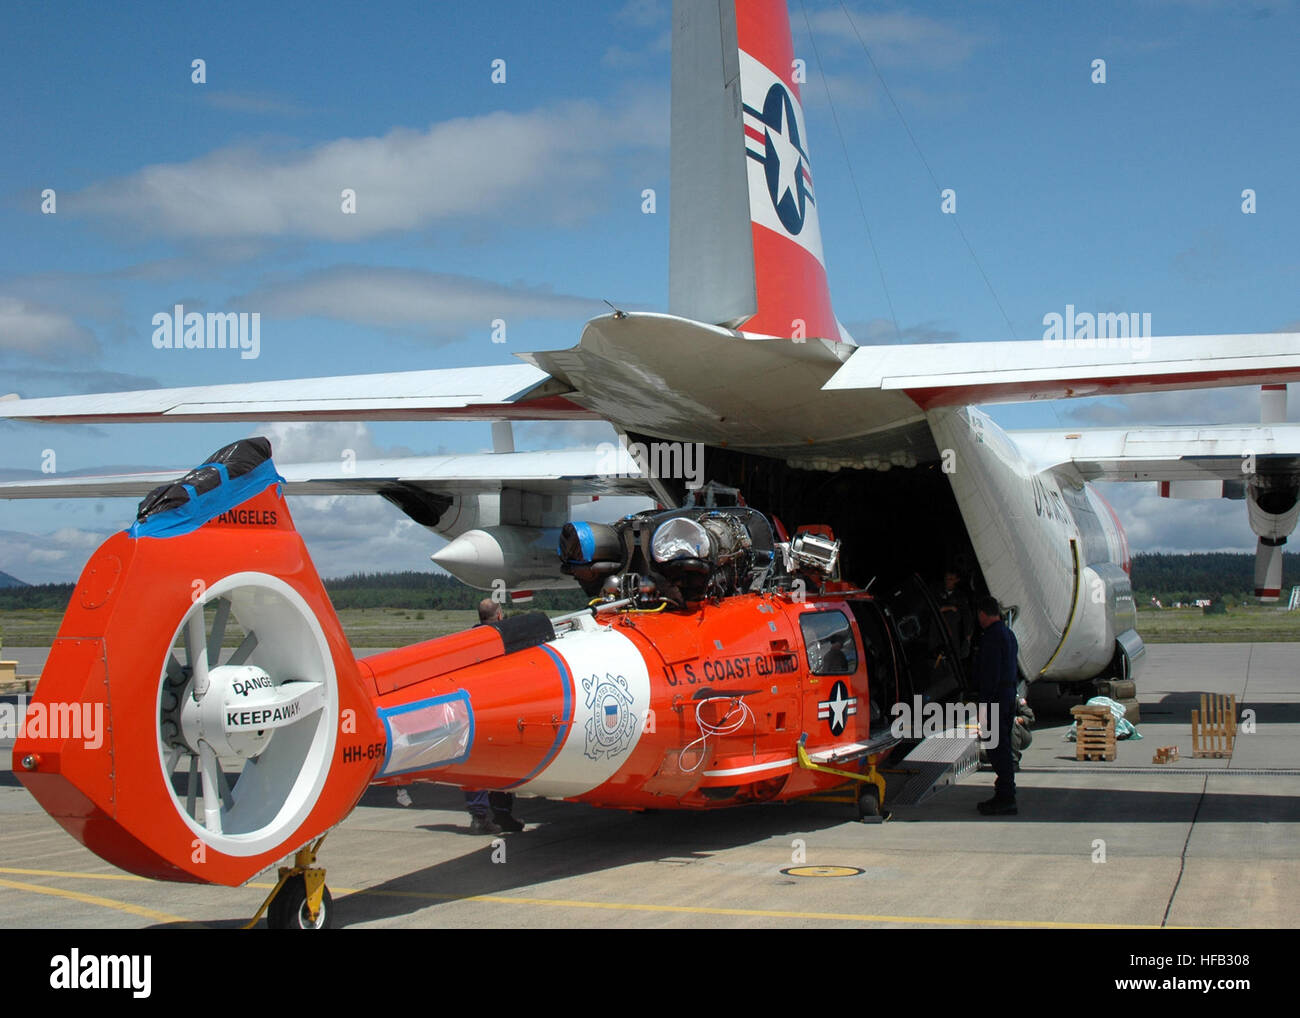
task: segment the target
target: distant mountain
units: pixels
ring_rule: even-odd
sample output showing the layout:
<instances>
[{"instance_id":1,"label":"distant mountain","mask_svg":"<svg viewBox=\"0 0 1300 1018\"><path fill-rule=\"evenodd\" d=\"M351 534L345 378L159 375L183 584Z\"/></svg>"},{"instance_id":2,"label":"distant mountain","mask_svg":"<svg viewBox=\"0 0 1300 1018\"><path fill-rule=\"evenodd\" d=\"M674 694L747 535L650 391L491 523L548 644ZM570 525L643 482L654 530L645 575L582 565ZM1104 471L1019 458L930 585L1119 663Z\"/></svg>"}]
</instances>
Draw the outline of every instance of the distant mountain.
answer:
<instances>
[{"instance_id":1,"label":"distant mountain","mask_svg":"<svg viewBox=\"0 0 1300 1018\"><path fill-rule=\"evenodd\" d=\"M4 572L0 572L0 588L26 587L30 585Z\"/></svg>"}]
</instances>

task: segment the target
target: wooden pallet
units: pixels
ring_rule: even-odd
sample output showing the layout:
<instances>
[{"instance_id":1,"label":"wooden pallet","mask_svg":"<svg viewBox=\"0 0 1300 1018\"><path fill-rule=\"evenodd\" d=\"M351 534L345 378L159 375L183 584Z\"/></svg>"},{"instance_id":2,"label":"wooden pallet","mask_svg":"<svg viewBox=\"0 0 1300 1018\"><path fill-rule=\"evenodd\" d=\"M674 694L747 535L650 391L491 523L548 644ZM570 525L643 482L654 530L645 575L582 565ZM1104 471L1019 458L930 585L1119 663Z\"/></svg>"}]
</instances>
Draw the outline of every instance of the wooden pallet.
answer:
<instances>
[{"instance_id":1,"label":"wooden pallet","mask_svg":"<svg viewBox=\"0 0 1300 1018\"><path fill-rule=\"evenodd\" d=\"M1201 694L1199 711L1193 710L1191 714L1191 724L1194 758L1224 758L1232 755L1236 732L1236 709L1235 694Z\"/></svg>"},{"instance_id":2,"label":"wooden pallet","mask_svg":"<svg viewBox=\"0 0 1300 1018\"><path fill-rule=\"evenodd\" d=\"M1116 757L1115 718L1108 707L1083 705L1072 708L1071 712L1076 720L1076 759L1081 761L1086 760L1114 761Z\"/></svg>"}]
</instances>

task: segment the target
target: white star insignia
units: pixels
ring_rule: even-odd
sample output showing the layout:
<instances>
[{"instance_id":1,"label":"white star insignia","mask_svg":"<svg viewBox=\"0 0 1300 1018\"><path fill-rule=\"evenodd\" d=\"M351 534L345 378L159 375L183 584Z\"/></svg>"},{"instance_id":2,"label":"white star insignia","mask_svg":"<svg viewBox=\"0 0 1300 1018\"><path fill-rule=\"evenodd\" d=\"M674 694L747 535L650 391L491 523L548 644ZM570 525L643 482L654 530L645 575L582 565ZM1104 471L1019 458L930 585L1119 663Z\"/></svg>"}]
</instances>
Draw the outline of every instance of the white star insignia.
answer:
<instances>
[{"instance_id":1,"label":"white star insignia","mask_svg":"<svg viewBox=\"0 0 1300 1018\"><path fill-rule=\"evenodd\" d=\"M790 118L787 117L780 132L773 131L769 126L767 136L771 141L778 164L778 181L775 193L778 205L789 191L797 204L799 199L798 180L802 166L802 156L798 149L790 140L788 135L791 127Z\"/></svg>"},{"instance_id":2,"label":"white star insignia","mask_svg":"<svg viewBox=\"0 0 1300 1018\"><path fill-rule=\"evenodd\" d=\"M834 727L842 727L845 723L845 711L851 701L844 697L843 693L839 693L836 698L828 701L832 711L831 724Z\"/></svg>"}]
</instances>

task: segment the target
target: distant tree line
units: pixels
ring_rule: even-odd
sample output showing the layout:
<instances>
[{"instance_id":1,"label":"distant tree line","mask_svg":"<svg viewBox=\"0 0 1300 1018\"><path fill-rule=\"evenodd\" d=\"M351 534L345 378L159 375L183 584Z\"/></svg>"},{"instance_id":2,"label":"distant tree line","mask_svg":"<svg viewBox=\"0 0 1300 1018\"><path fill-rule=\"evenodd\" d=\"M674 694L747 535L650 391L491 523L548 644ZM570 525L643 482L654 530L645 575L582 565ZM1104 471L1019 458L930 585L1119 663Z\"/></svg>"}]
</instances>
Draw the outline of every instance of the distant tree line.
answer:
<instances>
[{"instance_id":1,"label":"distant tree line","mask_svg":"<svg viewBox=\"0 0 1300 1018\"><path fill-rule=\"evenodd\" d=\"M50 609L65 610L69 602L75 585L70 583L61 584L27 585L0 589L0 610L25 610Z\"/></svg>"},{"instance_id":2,"label":"distant tree line","mask_svg":"<svg viewBox=\"0 0 1300 1018\"><path fill-rule=\"evenodd\" d=\"M1206 598L1236 603L1253 601L1254 555L1223 553L1166 554L1143 553L1133 556L1131 576L1138 605L1148 605L1153 596L1166 605ZM394 608L436 610L473 610L486 593L445 574L408 571L393 573L363 573L323 581L331 599L337 609ZM0 610L65 609L71 597L74 584L47 584L0 589ZM546 611L570 611L584 606L587 599L576 589L538 591L530 607ZM1300 554L1285 554L1283 567L1284 599L1291 583L1300 583Z\"/></svg>"},{"instance_id":3,"label":"distant tree line","mask_svg":"<svg viewBox=\"0 0 1300 1018\"><path fill-rule=\"evenodd\" d=\"M394 608L436 610L472 610L489 593L471 587L448 575L422 572L409 571L396 573L364 573L323 581L335 609ZM0 610L66 609L74 589L74 583L24 586L0 589ZM539 591L527 607L551 612L573 610L585 605L587 600L579 589Z\"/></svg>"},{"instance_id":4,"label":"distant tree line","mask_svg":"<svg viewBox=\"0 0 1300 1018\"><path fill-rule=\"evenodd\" d=\"M1221 600L1230 603L1253 603L1255 556L1250 554L1222 553L1167 554L1144 553L1133 555L1131 577L1138 605L1149 605L1153 596L1167 606L1176 602L1189 603L1199 599ZM1300 554L1284 554L1283 569L1283 600L1292 584L1300 583Z\"/></svg>"},{"instance_id":5,"label":"distant tree line","mask_svg":"<svg viewBox=\"0 0 1300 1018\"><path fill-rule=\"evenodd\" d=\"M346 577L323 581L336 609L401 608L444 610L472 610L490 593L467 585L449 575L409 571L397 573L354 574ZM547 611L574 610L585 605L588 601L579 589L567 590L545 590L537 592L527 607Z\"/></svg>"}]
</instances>

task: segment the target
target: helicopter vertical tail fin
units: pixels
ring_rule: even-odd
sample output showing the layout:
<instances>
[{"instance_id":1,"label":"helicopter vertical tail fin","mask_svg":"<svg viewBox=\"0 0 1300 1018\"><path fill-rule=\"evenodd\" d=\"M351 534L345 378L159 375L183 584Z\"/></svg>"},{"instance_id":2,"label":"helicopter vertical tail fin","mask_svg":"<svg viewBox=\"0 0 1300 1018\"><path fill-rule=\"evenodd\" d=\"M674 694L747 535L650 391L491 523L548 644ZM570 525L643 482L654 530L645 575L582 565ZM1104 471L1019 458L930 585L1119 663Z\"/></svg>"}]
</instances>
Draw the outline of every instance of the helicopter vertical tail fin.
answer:
<instances>
[{"instance_id":1,"label":"helicopter vertical tail fin","mask_svg":"<svg viewBox=\"0 0 1300 1018\"><path fill-rule=\"evenodd\" d=\"M103 543L82 572L13 750L13 771L44 808L81 842L114 865L149 878L238 885L336 825L352 809L381 760L385 734L326 592L289 515L265 439L252 439L226 447L180 481L157 489L143 502L136 524Z\"/></svg>"}]
</instances>

